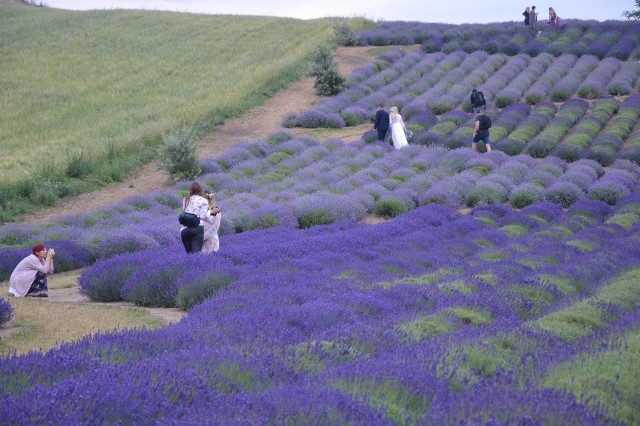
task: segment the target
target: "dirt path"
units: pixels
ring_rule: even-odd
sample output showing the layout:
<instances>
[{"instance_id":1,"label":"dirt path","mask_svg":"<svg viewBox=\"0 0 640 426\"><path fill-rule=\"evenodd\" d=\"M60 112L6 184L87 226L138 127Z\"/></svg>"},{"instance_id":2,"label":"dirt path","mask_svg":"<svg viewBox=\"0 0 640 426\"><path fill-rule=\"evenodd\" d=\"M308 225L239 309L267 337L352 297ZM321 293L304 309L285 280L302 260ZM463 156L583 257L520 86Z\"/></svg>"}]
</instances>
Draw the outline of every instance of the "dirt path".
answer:
<instances>
[{"instance_id":1,"label":"dirt path","mask_svg":"<svg viewBox=\"0 0 640 426\"><path fill-rule=\"evenodd\" d=\"M118 302L104 303L92 302L87 296L80 294L79 287L77 286L72 288L50 289L48 293L50 296L46 299L50 302L90 303L94 305L101 305L123 307L136 307L135 304L127 302ZM151 315L162 318L168 323L175 323L180 321L187 313L177 308L147 308Z\"/></svg>"},{"instance_id":2,"label":"dirt path","mask_svg":"<svg viewBox=\"0 0 640 426\"><path fill-rule=\"evenodd\" d=\"M312 78L303 78L279 92L263 104L246 112L239 117L227 120L223 125L217 126L204 138L197 142L200 159L222 154L238 142L264 139L281 127L282 118L289 112L301 112L312 107L320 98L314 94ZM164 171L160 170L158 162L153 162L131 173L124 181L111 183L96 191L61 199L55 206L42 209L32 214L17 219L16 223L29 223L34 224L45 223L55 216L93 210L108 205L119 202L131 196L145 194L154 190L171 187L167 184L168 176ZM355 69L372 61L376 57L366 53L371 47L339 47L336 52L335 59L341 74L348 75Z\"/></svg>"}]
</instances>

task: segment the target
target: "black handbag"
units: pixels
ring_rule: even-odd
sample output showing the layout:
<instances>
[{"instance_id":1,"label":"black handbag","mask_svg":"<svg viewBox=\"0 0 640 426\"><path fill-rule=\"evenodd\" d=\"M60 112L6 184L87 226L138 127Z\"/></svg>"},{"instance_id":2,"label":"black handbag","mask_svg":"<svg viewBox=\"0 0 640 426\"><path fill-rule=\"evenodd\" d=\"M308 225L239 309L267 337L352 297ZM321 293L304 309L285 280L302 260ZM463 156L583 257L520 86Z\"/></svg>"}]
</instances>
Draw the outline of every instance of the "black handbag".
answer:
<instances>
[{"instance_id":1,"label":"black handbag","mask_svg":"<svg viewBox=\"0 0 640 426\"><path fill-rule=\"evenodd\" d=\"M182 212L179 216L179 223L184 226L189 227L198 227L200 224L200 219L197 215L192 213Z\"/></svg>"}]
</instances>

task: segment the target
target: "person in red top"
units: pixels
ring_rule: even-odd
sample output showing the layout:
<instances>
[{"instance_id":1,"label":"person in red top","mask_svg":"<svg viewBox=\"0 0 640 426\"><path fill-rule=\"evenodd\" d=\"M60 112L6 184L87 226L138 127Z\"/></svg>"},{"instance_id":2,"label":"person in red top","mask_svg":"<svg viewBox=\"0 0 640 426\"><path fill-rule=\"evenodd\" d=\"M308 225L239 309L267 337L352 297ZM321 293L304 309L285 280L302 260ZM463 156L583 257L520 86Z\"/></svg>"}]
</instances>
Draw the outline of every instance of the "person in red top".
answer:
<instances>
[{"instance_id":1,"label":"person in red top","mask_svg":"<svg viewBox=\"0 0 640 426\"><path fill-rule=\"evenodd\" d=\"M37 244L32 247L32 254L23 259L15 268L10 277L10 287L9 292L17 297L31 296L32 297L48 297L47 275L54 272L53 258L56 252L52 249L47 250L43 244Z\"/></svg>"}]
</instances>

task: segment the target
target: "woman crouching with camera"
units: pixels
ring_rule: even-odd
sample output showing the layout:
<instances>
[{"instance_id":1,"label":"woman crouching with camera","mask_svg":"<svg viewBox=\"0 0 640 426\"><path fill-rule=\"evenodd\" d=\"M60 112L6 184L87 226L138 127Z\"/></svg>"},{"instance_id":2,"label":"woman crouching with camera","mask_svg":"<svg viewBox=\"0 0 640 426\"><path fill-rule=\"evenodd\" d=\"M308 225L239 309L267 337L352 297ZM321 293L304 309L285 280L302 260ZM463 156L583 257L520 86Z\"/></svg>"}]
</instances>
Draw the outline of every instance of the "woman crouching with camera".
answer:
<instances>
[{"instance_id":1,"label":"woman crouching with camera","mask_svg":"<svg viewBox=\"0 0 640 426\"><path fill-rule=\"evenodd\" d=\"M17 297L22 297L26 296L35 297L48 297L47 274L54 273L53 257L56 253L51 247L48 251L43 244L37 244L32 247L32 254L23 259L15 268L10 277L10 287L9 292Z\"/></svg>"},{"instance_id":2,"label":"woman crouching with camera","mask_svg":"<svg viewBox=\"0 0 640 426\"><path fill-rule=\"evenodd\" d=\"M192 226L181 226L181 239L187 253L194 253L201 252L203 246L204 236L204 227L202 222L214 223L215 219L214 216L221 211L217 206L210 207L208 201L204 196L204 191L199 183L193 182L190 186L189 196L183 200L183 208L185 213L191 213L199 218L198 225Z\"/></svg>"}]
</instances>

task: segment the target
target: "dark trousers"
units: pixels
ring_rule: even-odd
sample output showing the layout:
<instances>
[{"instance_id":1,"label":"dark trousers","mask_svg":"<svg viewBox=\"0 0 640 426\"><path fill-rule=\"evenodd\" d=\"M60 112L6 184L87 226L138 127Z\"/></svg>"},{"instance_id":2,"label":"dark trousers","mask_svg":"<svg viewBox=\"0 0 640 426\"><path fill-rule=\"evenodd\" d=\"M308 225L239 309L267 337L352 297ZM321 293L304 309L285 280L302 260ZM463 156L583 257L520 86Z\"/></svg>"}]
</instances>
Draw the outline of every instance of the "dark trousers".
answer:
<instances>
[{"instance_id":1,"label":"dark trousers","mask_svg":"<svg viewBox=\"0 0 640 426\"><path fill-rule=\"evenodd\" d=\"M27 296L42 296L47 295L48 290L47 279L47 275L37 270L36 276L30 288L27 293Z\"/></svg>"},{"instance_id":2,"label":"dark trousers","mask_svg":"<svg viewBox=\"0 0 640 426\"><path fill-rule=\"evenodd\" d=\"M192 253L201 252L203 244L204 238L204 226L199 226L197 227L187 227L181 231L181 239L187 253Z\"/></svg>"},{"instance_id":3,"label":"dark trousers","mask_svg":"<svg viewBox=\"0 0 640 426\"><path fill-rule=\"evenodd\" d=\"M388 131L388 129L377 129L378 136L378 140L380 141L384 141L386 135Z\"/></svg>"}]
</instances>

